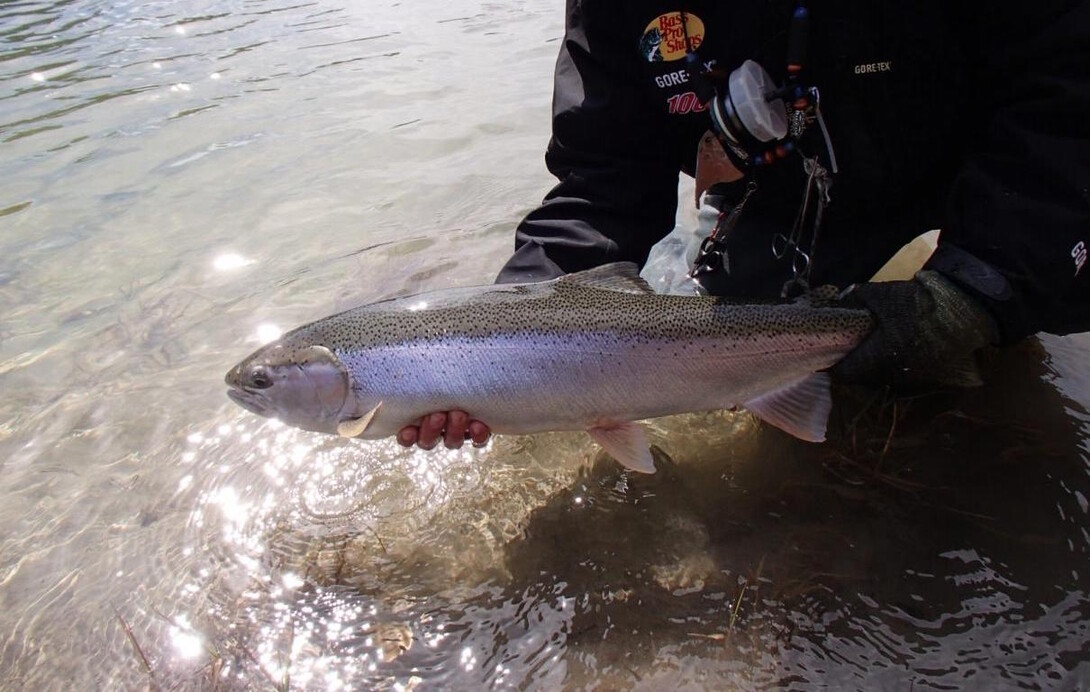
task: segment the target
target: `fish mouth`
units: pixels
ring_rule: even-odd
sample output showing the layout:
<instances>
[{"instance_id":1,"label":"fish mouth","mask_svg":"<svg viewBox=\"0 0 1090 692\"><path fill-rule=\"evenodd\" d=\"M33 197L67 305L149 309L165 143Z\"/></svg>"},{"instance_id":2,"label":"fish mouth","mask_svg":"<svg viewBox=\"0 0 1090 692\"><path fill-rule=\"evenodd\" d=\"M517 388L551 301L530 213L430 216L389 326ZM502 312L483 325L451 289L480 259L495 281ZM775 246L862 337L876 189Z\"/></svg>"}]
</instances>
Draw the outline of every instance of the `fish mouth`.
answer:
<instances>
[{"instance_id":1,"label":"fish mouth","mask_svg":"<svg viewBox=\"0 0 1090 692\"><path fill-rule=\"evenodd\" d=\"M237 404L251 412L268 418L271 414L268 402L258 394L244 389L236 388L231 388L226 391L228 397Z\"/></svg>"}]
</instances>

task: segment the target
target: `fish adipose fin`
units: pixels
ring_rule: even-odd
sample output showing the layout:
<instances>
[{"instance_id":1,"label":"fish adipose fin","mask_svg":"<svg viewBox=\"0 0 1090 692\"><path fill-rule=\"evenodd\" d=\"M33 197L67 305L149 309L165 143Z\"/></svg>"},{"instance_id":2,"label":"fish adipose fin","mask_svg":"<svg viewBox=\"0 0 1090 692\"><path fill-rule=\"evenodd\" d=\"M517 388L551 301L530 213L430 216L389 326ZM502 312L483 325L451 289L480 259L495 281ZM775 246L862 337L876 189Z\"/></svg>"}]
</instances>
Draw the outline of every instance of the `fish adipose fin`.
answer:
<instances>
[{"instance_id":1,"label":"fish adipose fin","mask_svg":"<svg viewBox=\"0 0 1090 692\"><path fill-rule=\"evenodd\" d=\"M348 419L340 422L337 427L337 433L343 437L350 438L358 437L364 433L382 404L380 401L376 406L361 417L354 419Z\"/></svg>"},{"instance_id":2,"label":"fish adipose fin","mask_svg":"<svg viewBox=\"0 0 1090 692\"><path fill-rule=\"evenodd\" d=\"M558 279L563 283L583 285L608 290L639 294L655 293L653 289L639 275L637 264L630 262L615 262L584 271L566 275Z\"/></svg>"},{"instance_id":3,"label":"fish adipose fin","mask_svg":"<svg viewBox=\"0 0 1090 692\"><path fill-rule=\"evenodd\" d=\"M628 469L643 473L655 473L655 468L652 457L642 426L633 422L620 422L622 423L600 425L588 429L588 434L614 458Z\"/></svg>"},{"instance_id":4,"label":"fish adipose fin","mask_svg":"<svg viewBox=\"0 0 1090 692\"><path fill-rule=\"evenodd\" d=\"M831 409L830 378L827 373L822 372L814 374L745 403L745 407L766 422L802 440L813 442L821 442L825 440L827 420Z\"/></svg>"}]
</instances>

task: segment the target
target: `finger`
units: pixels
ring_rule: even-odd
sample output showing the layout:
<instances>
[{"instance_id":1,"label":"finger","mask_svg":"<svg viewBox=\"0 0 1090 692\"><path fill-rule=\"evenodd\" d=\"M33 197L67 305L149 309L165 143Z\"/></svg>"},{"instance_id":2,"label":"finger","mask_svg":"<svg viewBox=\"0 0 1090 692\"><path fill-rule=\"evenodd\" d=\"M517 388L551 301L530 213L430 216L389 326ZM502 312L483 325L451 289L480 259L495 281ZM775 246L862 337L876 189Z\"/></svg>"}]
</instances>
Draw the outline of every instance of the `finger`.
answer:
<instances>
[{"instance_id":1,"label":"finger","mask_svg":"<svg viewBox=\"0 0 1090 692\"><path fill-rule=\"evenodd\" d=\"M469 415L463 411L457 410L453 410L449 412L444 439L444 445L449 449L459 449L464 443L469 421Z\"/></svg>"},{"instance_id":2,"label":"finger","mask_svg":"<svg viewBox=\"0 0 1090 692\"><path fill-rule=\"evenodd\" d=\"M483 447L487 442L491 433L490 428L481 421L473 420L469 424L468 431L471 439L475 447Z\"/></svg>"},{"instance_id":3,"label":"finger","mask_svg":"<svg viewBox=\"0 0 1090 692\"><path fill-rule=\"evenodd\" d=\"M442 412L437 412L429 415L424 418L421 425L417 443L421 449L430 450L437 444L447 420L447 414Z\"/></svg>"},{"instance_id":4,"label":"finger","mask_svg":"<svg viewBox=\"0 0 1090 692\"><path fill-rule=\"evenodd\" d=\"M419 428L416 426L406 426L399 431L397 435L397 443L404 447L412 447L417 440L419 433Z\"/></svg>"}]
</instances>

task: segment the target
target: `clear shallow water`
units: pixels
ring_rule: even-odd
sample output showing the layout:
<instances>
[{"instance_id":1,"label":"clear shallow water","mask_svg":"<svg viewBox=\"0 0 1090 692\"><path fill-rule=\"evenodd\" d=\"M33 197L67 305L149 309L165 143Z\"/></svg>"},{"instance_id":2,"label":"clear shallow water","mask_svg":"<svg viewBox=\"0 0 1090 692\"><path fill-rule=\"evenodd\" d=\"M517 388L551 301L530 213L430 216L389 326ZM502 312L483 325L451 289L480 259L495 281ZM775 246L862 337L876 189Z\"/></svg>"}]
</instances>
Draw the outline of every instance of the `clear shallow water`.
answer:
<instances>
[{"instance_id":1,"label":"clear shallow water","mask_svg":"<svg viewBox=\"0 0 1090 692\"><path fill-rule=\"evenodd\" d=\"M992 359L989 386L965 395L870 403L842 392L833 442L817 447L794 443L740 415L690 416L654 424L663 472L651 478L626 476L579 434L498 439L484 451L409 453L390 443L345 443L278 427L233 407L222 394L222 374L265 336L351 304L421 289L488 282L508 255L514 225L550 185L540 157L547 137L551 70L562 20L560 3L143 3L6 3L0 11L0 485L0 683L9 688L225 687L698 687L1073 687L1090 684L1088 613L1090 338L1048 338Z\"/></svg>"}]
</instances>

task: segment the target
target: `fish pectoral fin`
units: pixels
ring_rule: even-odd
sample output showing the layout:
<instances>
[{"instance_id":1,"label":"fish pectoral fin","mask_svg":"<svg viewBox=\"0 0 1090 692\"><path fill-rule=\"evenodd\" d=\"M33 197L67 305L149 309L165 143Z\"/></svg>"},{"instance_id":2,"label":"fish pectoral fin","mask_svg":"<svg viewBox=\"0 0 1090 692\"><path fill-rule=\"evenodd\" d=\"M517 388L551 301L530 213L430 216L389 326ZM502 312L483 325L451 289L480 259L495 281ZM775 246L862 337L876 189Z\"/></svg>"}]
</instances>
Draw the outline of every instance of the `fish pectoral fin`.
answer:
<instances>
[{"instance_id":1,"label":"fish pectoral fin","mask_svg":"<svg viewBox=\"0 0 1090 692\"><path fill-rule=\"evenodd\" d=\"M827 373L822 372L811 375L745 403L745 407L766 422L802 440L813 442L821 442L825 441L827 420L831 409L830 378Z\"/></svg>"},{"instance_id":2,"label":"fish pectoral fin","mask_svg":"<svg viewBox=\"0 0 1090 692\"><path fill-rule=\"evenodd\" d=\"M648 474L656 472L653 460L642 426L634 422L620 422L613 424L603 424L592 427L587 430L592 439L600 445L623 466L631 470Z\"/></svg>"},{"instance_id":3,"label":"fish pectoral fin","mask_svg":"<svg viewBox=\"0 0 1090 692\"><path fill-rule=\"evenodd\" d=\"M379 402L376 406L359 418L345 420L340 422L337 427L338 434L347 438L353 438L358 437L364 433L381 406L383 402Z\"/></svg>"}]
</instances>

